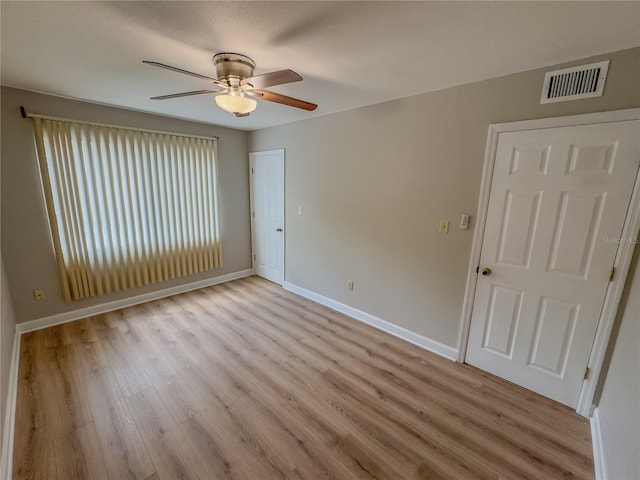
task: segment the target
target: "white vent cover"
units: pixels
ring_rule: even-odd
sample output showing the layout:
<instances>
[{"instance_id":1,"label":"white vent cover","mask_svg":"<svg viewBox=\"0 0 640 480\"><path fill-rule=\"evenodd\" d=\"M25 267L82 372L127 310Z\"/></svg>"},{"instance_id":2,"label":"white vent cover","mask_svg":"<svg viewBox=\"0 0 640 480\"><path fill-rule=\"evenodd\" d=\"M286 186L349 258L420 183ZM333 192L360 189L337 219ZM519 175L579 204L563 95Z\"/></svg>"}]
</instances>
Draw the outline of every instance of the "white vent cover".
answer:
<instances>
[{"instance_id":1,"label":"white vent cover","mask_svg":"<svg viewBox=\"0 0 640 480\"><path fill-rule=\"evenodd\" d=\"M609 64L609 60L606 61L559 70L546 73L542 91L541 100L541 104L581 99L602 96Z\"/></svg>"}]
</instances>

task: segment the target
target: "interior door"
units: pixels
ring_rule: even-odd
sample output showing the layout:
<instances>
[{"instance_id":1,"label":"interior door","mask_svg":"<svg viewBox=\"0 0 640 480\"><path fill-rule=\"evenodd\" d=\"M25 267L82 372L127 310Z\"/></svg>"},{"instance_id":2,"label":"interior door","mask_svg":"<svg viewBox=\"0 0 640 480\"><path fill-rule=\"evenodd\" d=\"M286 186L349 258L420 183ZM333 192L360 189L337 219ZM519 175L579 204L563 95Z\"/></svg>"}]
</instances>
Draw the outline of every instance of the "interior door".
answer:
<instances>
[{"instance_id":1,"label":"interior door","mask_svg":"<svg viewBox=\"0 0 640 480\"><path fill-rule=\"evenodd\" d=\"M284 283L284 149L250 153L251 185L252 229L253 264L257 275L279 284Z\"/></svg>"},{"instance_id":2,"label":"interior door","mask_svg":"<svg viewBox=\"0 0 640 480\"><path fill-rule=\"evenodd\" d=\"M610 277L638 169L640 156L640 121L621 122L505 133L499 135L473 310L466 362L572 407L576 406Z\"/></svg>"}]
</instances>

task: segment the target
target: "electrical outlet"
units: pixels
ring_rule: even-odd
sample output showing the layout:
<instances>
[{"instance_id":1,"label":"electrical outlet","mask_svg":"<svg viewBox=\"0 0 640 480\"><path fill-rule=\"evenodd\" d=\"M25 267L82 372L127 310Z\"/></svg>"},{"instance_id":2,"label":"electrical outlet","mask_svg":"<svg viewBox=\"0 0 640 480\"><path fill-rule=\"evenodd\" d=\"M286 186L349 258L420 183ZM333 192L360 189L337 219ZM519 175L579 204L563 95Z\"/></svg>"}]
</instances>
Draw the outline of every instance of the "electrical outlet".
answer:
<instances>
[{"instance_id":1,"label":"electrical outlet","mask_svg":"<svg viewBox=\"0 0 640 480\"><path fill-rule=\"evenodd\" d=\"M439 233L444 234L448 234L449 226L449 222L446 220L441 220L439 226Z\"/></svg>"},{"instance_id":2,"label":"electrical outlet","mask_svg":"<svg viewBox=\"0 0 640 480\"><path fill-rule=\"evenodd\" d=\"M37 302L38 301L46 299L45 290L43 289L34 289L33 292L34 298Z\"/></svg>"},{"instance_id":3,"label":"electrical outlet","mask_svg":"<svg viewBox=\"0 0 640 480\"><path fill-rule=\"evenodd\" d=\"M353 291L354 289L354 282L352 281L348 281L348 283L347 287L349 291Z\"/></svg>"},{"instance_id":4,"label":"electrical outlet","mask_svg":"<svg viewBox=\"0 0 640 480\"><path fill-rule=\"evenodd\" d=\"M304 207L300 206L298 208L298 215L301 216L303 215L303 208Z\"/></svg>"}]
</instances>

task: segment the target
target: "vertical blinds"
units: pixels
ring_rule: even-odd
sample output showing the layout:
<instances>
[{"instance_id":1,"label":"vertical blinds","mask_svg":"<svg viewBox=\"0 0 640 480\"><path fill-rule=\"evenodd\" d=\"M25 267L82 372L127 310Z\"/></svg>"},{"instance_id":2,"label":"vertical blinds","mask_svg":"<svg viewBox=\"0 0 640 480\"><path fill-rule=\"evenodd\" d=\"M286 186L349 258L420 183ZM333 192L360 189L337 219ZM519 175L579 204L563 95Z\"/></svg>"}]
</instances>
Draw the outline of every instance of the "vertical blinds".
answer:
<instances>
[{"instance_id":1,"label":"vertical blinds","mask_svg":"<svg viewBox=\"0 0 640 480\"><path fill-rule=\"evenodd\" d=\"M56 119L34 117L34 130L44 189L63 297L68 302L211 270L222 266L218 211L217 142L213 138L192 137Z\"/></svg>"}]
</instances>

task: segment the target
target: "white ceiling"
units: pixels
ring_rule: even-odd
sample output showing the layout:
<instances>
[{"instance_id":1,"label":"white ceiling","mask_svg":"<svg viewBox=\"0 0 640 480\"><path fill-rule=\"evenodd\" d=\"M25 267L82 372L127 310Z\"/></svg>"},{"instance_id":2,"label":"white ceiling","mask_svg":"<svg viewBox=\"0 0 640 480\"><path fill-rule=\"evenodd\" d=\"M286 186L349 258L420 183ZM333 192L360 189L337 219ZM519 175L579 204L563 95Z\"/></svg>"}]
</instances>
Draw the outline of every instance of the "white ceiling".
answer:
<instances>
[{"instance_id":1,"label":"white ceiling","mask_svg":"<svg viewBox=\"0 0 640 480\"><path fill-rule=\"evenodd\" d=\"M1 2L1 80L3 85L249 130L280 124L521 71L640 45L640 2L219 2ZM152 102L150 96L208 88L207 82L143 64L141 60L152 60L215 77L211 55L222 50L247 54L257 62L256 75L289 67L304 76L303 82L275 87L271 90L320 104L314 113L261 101L251 117L237 118L216 108L211 94Z\"/></svg>"}]
</instances>

